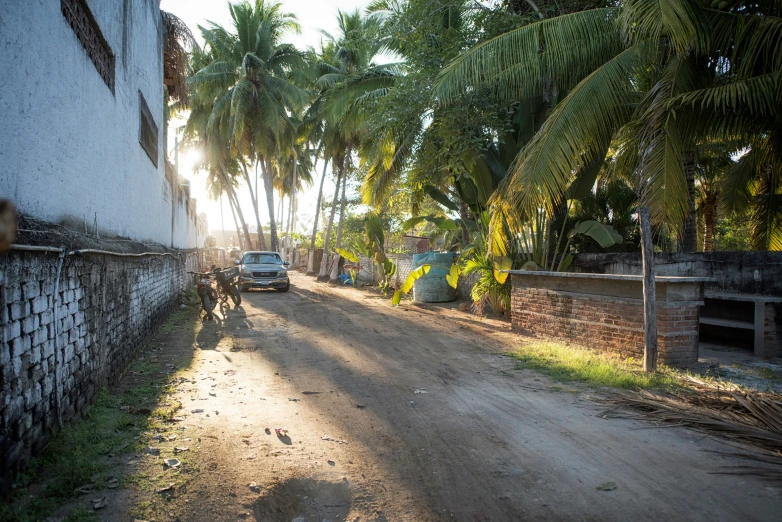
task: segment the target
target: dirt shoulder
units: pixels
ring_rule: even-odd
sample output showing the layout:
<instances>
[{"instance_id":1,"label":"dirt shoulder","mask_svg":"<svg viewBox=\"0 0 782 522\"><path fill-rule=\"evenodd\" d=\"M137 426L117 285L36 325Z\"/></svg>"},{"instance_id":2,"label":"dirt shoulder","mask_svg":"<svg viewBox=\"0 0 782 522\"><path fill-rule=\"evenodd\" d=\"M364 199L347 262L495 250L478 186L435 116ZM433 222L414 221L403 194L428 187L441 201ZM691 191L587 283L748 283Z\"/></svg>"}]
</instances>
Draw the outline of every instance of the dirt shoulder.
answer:
<instances>
[{"instance_id":1,"label":"dirt shoulder","mask_svg":"<svg viewBox=\"0 0 782 522\"><path fill-rule=\"evenodd\" d=\"M600 417L605 408L592 399L590 390L559 385L530 370L515 371L515 362L502 354L521 342L505 322L478 318L452 308L404 305L397 309L375 295L352 288L334 288L295 274L290 293L245 292L241 307L223 310L216 322L202 323L190 315L162 331L114 395L127 397L152 374L171 383L154 397L138 398L139 408L153 407L158 421L136 428L135 445L115 466L123 486L106 491L108 506L97 512L101 520L441 520L648 520L662 518L696 520L773 520L782 509L780 490L753 477L715 474L741 463L702 450L726 450L726 445L683 428L660 429L645 422ZM163 463L170 457L181 461L173 470ZM608 481L617 484L611 492L597 489ZM145 375L137 365L154 365Z\"/></svg>"}]
</instances>

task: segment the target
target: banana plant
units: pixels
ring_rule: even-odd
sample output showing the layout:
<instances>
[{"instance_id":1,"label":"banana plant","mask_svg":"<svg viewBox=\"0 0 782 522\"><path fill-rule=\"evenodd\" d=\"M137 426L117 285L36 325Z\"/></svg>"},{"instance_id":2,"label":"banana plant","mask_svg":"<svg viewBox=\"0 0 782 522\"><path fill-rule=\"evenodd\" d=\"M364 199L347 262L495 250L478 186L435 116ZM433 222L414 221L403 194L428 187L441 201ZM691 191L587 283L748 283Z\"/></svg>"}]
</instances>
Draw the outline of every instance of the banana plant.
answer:
<instances>
[{"instance_id":1,"label":"banana plant","mask_svg":"<svg viewBox=\"0 0 782 522\"><path fill-rule=\"evenodd\" d=\"M360 263L359 253L372 260L379 266L382 271L383 276L378 285L385 296L391 288L391 278L396 274L396 264L385 255L384 234L380 217L377 214L373 213L367 216L364 223L365 237L354 240L352 247L353 251L342 249L335 249L339 254L347 260L353 263ZM355 271L351 270L351 276L354 282L356 278Z\"/></svg>"},{"instance_id":2,"label":"banana plant","mask_svg":"<svg viewBox=\"0 0 782 522\"><path fill-rule=\"evenodd\" d=\"M548 217L544 210L540 209L533 218L529 219L520 226L516 227L519 231L515 239L521 259L525 262L523 269L558 271L567 271L575 256L569 251L574 237L583 235L593 238L603 249L623 242L622 236L611 226L595 220L579 221L569 232L565 232L568 220L566 212L559 235L554 244L553 220ZM507 232L502 226L493 226L492 231L493 245L503 245L495 250L503 251L507 250ZM564 237L568 237L564 246L560 251ZM495 219L494 224L500 221Z\"/></svg>"}]
</instances>

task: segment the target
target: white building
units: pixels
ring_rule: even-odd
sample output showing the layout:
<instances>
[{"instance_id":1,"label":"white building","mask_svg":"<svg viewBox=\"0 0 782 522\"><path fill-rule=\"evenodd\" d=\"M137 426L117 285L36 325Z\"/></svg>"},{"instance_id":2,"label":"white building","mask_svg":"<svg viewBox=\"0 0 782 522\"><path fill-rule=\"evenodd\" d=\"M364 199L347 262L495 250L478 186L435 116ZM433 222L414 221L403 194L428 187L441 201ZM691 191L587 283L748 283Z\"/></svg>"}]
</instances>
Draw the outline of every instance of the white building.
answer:
<instances>
[{"instance_id":1,"label":"white building","mask_svg":"<svg viewBox=\"0 0 782 522\"><path fill-rule=\"evenodd\" d=\"M166 169L164 108L168 94L164 86L164 47L166 28L157 0L0 0L0 183L0 197L12 200L21 213L79 230L92 229L96 222L101 236L117 236L182 248L201 246L206 233L200 229L194 202L180 187L178 178L170 167Z\"/></svg>"}]
</instances>

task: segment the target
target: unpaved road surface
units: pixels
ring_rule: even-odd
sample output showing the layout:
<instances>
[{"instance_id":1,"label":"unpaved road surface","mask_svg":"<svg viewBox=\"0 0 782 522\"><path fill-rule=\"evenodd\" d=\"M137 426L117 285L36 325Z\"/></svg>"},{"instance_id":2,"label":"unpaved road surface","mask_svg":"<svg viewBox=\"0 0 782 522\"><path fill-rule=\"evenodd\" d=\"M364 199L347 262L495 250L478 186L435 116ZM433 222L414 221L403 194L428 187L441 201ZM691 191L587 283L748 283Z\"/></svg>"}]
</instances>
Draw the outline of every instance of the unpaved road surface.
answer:
<instances>
[{"instance_id":1,"label":"unpaved road surface","mask_svg":"<svg viewBox=\"0 0 782 522\"><path fill-rule=\"evenodd\" d=\"M132 520L145 512L156 520L370 521L639 520L779 520L782 504L779 490L753 477L715 474L741 462L702 451L734 449L682 428L659 429L644 422L600 417L605 408L591 398L593 392L560 386L528 370L514 371L514 361L501 354L523 341L505 322L481 319L449 307L403 305L398 309L369 292L317 283L295 273L290 293L244 292L242 306L225 310L216 321L199 324L179 341L162 347L159 355L188 351L188 362L179 370L180 383L168 398L182 403L175 442L160 441L161 456L143 456L150 483L121 493L112 505L127 507L102 514L101 519ZM159 459L173 457L173 447L187 445L179 470L163 470ZM155 494L154 488L169 480L177 485L169 493ZM612 492L597 489L608 481L617 484Z\"/></svg>"}]
</instances>

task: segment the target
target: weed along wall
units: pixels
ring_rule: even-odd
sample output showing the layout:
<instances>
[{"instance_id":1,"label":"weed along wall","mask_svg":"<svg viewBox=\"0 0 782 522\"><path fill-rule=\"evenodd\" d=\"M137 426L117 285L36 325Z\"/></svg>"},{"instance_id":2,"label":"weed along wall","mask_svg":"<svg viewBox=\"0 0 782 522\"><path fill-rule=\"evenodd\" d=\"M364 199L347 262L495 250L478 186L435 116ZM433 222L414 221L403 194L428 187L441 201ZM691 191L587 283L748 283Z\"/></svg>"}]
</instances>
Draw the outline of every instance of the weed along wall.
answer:
<instances>
[{"instance_id":1,"label":"weed along wall","mask_svg":"<svg viewBox=\"0 0 782 522\"><path fill-rule=\"evenodd\" d=\"M2 335L0 350L0 479L0 490L10 487L14 476L43 445L50 430L85 413L101 387L116 382L140 346L178 303L178 297L189 281L186 270L193 269L195 254L119 256L96 254L63 256L58 282L59 252L13 250L0 257L0 327Z\"/></svg>"},{"instance_id":2,"label":"weed along wall","mask_svg":"<svg viewBox=\"0 0 782 522\"><path fill-rule=\"evenodd\" d=\"M511 315L514 328L536 336L571 341L588 347L640 358L643 354L644 334L642 276L543 272L512 271ZM684 367L697 363L699 334L699 313L703 300L703 286L707 279L694 277L656 277L656 302L659 360L666 365Z\"/></svg>"}]
</instances>

